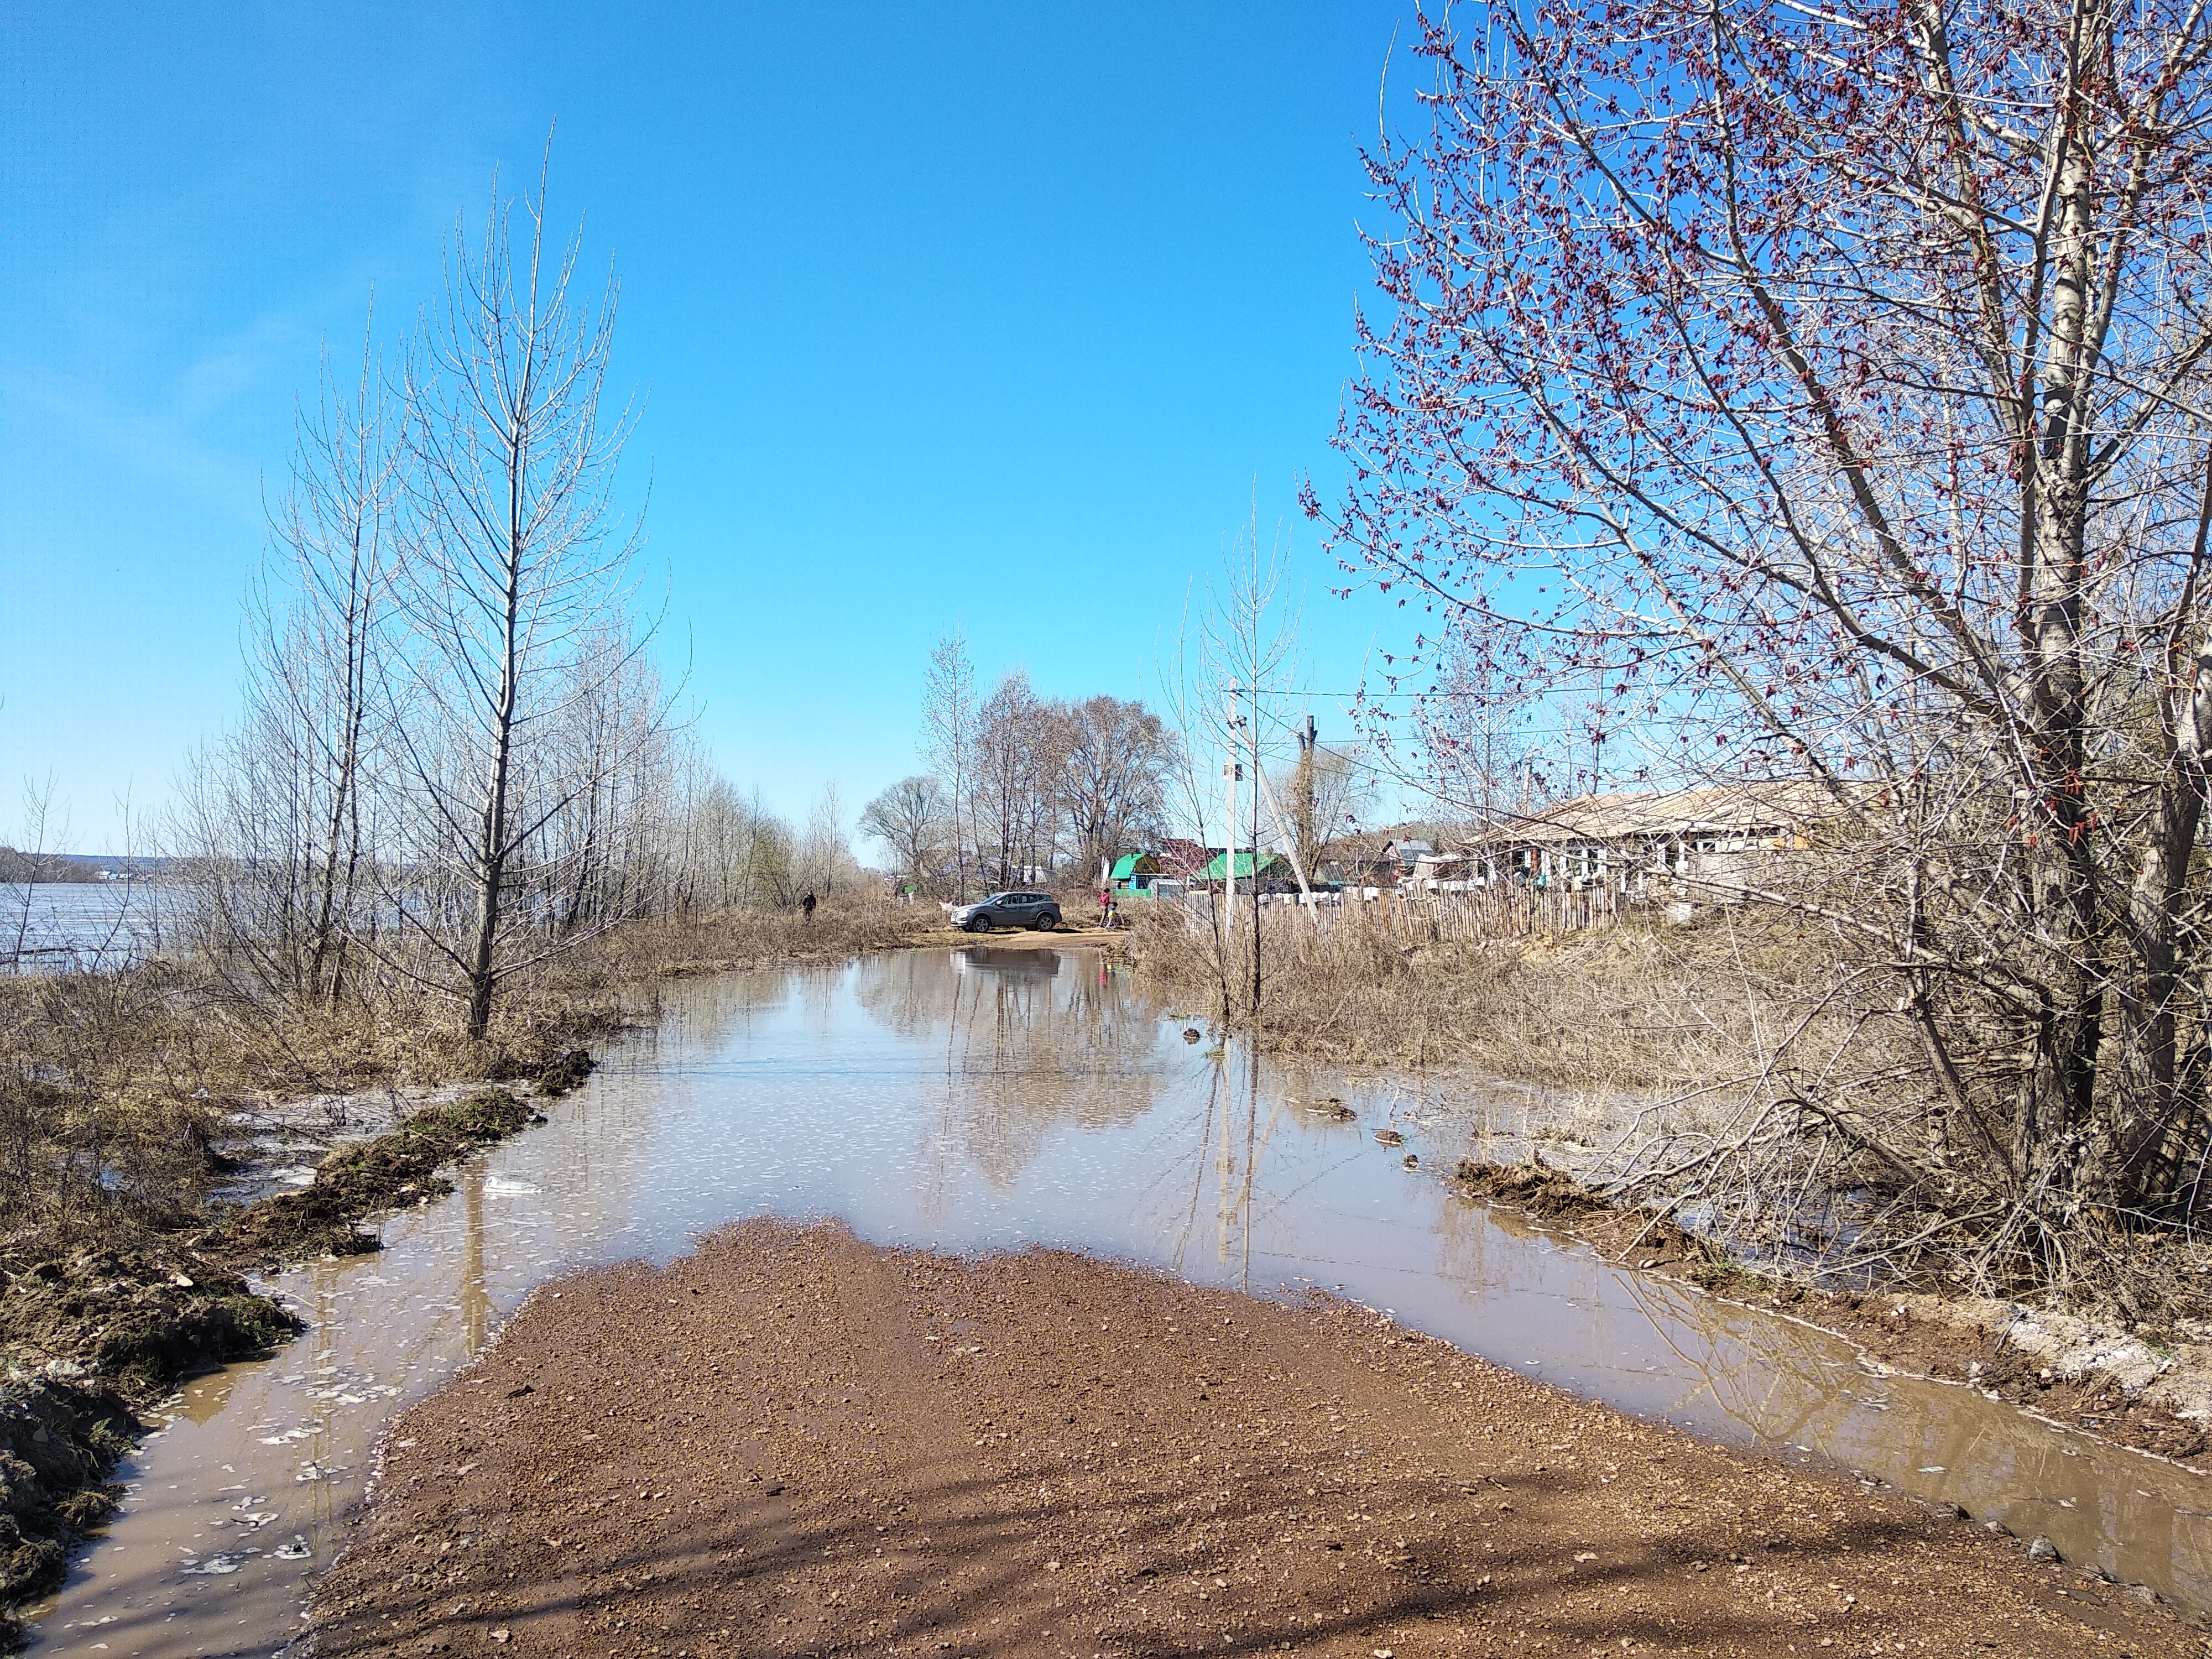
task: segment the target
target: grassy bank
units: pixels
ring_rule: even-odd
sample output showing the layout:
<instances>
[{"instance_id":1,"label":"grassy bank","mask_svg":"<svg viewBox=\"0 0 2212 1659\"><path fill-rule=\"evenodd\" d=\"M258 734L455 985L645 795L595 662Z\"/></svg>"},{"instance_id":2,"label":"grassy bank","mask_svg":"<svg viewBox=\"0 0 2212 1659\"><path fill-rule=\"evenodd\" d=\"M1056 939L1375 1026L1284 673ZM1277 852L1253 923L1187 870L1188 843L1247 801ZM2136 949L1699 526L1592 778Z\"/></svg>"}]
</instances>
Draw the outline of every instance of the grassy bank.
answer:
<instances>
[{"instance_id":1,"label":"grassy bank","mask_svg":"<svg viewBox=\"0 0 2212 1659\"><path fill-rule=\"evenodd\" d=\"M532 1102L573 1088L590 1069L589 1045L653 1013L655 983L672 977L848 957L921 939L939 920L934 908L853 902L823 905L811 920L792 911L642 922L611 933L511 986L484 1043L465 1040L458 1003L425 992L331 1006L274 1005L243 993L213 963L152 963L115 974L0 980L0 1610L58 1584L72 1547L104 1522L115 1499L106 1477L138 1433L138 1415L186 1376L267 1349L295 1333L291 1315L251 1288L245 1275L303 1260L376 1249L364 1218L450 1191L442 1168L542 1118ZM217 1198L248 1170L237 1126L247 1109L305 1097L374 1091L418 1102L386 1133L331 1151L307 1187L237 1206Z\"/></svg>"},{"instance_id":2,"label":"grassy bank","mask_svg":"<svg viewBox=\"0 0 2212 1659\"><path fill-rule=\"evenodd\" d=\"M1213 936L1163 905L1137 908L1131 937L1140 976L1188 1010L1228 1016L1270 1049L1362 1068L1468 1074L1476 1116L1466 1126L1480 1172L1467 1190L1571 1229L1620 1262L1674 1273L1724 1294L1790 1308L1911 1369L1978 1383L2165 1455L2196 1455L2212 1414L2212 1249L2175 1228L2109 1228L2095 1240L2100 1273L2061 1285L2026 1274L1989 1286L1972 1281L1972 1234L1954 1228L1942 1195L1902 1182L1795 1103L1831 1073L1863 1078L1852 1109L1908 1123L1927 1111L1920 1054L1892 1007L1869 1004L1868 981L1820 928L1754 908L1710 910L1684 927L1654 920L1562 935L1459 941L1437 939L1365 909L1346 910L1319 927L1273 910L1262 918L1262 994L1254 1016L1247 931L1233 939L1227 993ZM2039 1330L2033 1352L1998 1331ZM1899 1322L1893 1308L1916 1297L1929 1306ZM1480 1086L1489 1078L1527 1086L1502 1091ZM1860 1315L1878 1286L1881 1315Z\"/></svg>"},{"instance_id":3,"label":"grassy bank","mask_svg":"<svg viewBox=\"0 0 2212 1659\"><path fill-rule=\"evenodd\" d=\"M2212 1349L2163 1334L2158 1341L2091 1322L1992 1299L1902 1291L1893 1286L1822 1285L1771 1267L1753 1266L1679 1225L1662 1206L1616 1203L1557 1170L1539 1164L1505 1166L1462 1158L1454 1171L1453 1187L1470 1200L1510 1205L1588 1244L1624 1269L1686 1280L1729 1301L1784 1315L1839 1334L1885 1370L1966 1386L2097 1438L2128 1446L2202 1472L2212 1468Z\"/></svg>"},{"instance_id":4,"label":"grassy bank","mask_svg":"<svg viewBox=\"0 0 2212 1659\"><path fill-rule=\"evenodd\" d=\"M1361 1066L1478 1070L1596 1097L1716 1089L1747 1076L1747 1063L1773 1047L1779 1022L1827 991L1843 970L1838 956L1821 934L1747 912L1714 912L1689 927L1642 921L1583 933L1484 940L1443 940L1394 926L1375 908L1358 906L1327 916L1323 927L1272 908L1261 921L1262 990L1255 1023L1268 1048ZM1206 1012L1221 1012L1224 974L1211 932L1190 926L1179 906L1133 904L1130 948L1143 976ZM1231 944L1227 995L1237 1024L1251 1025L1249 907ZM1843 1040L1854 1024L1840 1006L1829 1029L1796 1031L1801 1049Z\"/></svg>"}]
</instances>

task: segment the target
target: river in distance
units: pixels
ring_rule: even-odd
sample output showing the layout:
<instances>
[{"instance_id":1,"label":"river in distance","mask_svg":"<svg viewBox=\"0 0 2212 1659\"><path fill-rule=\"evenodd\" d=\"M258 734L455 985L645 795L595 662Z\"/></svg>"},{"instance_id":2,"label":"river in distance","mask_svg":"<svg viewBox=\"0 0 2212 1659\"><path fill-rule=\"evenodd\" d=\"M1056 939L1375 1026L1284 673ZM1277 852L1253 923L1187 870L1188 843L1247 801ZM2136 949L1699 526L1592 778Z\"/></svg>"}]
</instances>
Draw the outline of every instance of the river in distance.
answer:
<instances>
[{"instance_id":1,"label":"river in distance","mask_svg":"<svg viewBox=\"0 0 2212 1659\"><path fill-rule=\"evenodd\" d=\"M114 969L161 951L179 910L176 890L149 879L82 883L0 884L0 973Z\"/></svg>"}]
</instances>

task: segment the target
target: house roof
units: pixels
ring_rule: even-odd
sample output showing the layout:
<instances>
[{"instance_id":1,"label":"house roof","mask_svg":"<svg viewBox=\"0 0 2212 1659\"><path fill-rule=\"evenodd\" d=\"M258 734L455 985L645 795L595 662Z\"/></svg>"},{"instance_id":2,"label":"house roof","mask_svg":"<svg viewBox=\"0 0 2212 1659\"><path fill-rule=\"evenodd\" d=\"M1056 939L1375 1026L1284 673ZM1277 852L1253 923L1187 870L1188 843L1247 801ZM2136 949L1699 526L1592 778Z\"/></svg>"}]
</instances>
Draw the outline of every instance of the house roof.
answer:
<instances>
[{"instance_id":1,"label":"house roof","mask_svg":"<svg viewBox=\"0 0 2212 1659\"><path fill-rule=\"evenodd\" d=\"M1158 858L1149 853L1124 854L1112 866L1109 877L1115 880L1125 880L1138 873L1153 873L1160 868Z\"/></svg>"},{"instance_id":2,"label":"house roof","mask_svg":"<svg viewBox=\"0 0 2212 1659\"><path fill-rule=\"evenodd\" d=\"M1169 838L1161 842L1158 849L1163 868L1170 872L1188 877L1200 872L1219 850L1183 838Z\"/></svg>"},{"instance_id":3,"label":"house roof","mask_svg":"<svg viewBox=\"0 0 2212 1659\"><path fill-rule=\"evenodd\" d=\"M1203 878L1210 880L1249 878L1253 874L1253 854L1240 852L1234 855L1234 878L1229 877L1224 868L1231 856L1225 854L1217 854L1206 868ZM1270 853L1261 856L1259 866L1261 874L1265 875L1288 867L1288 862L1281 854Z\"/></svg>"},{"instance_id":4,"label":"house roof","mask_svg":"<svg viewBox=\"0 0 2212 1659\"><path fill-rule=\"evenodd\" d=\"M1625 840L1647 836L1744 832L1765 828L1798 827L1838 816L1844 811L1825 787L1808 782L1736 784L1667 791L1620 792L1583 796L1531 816L1513 818L1488 830L1468 844L1477 847Z\"/></svg>"}]
</instances>

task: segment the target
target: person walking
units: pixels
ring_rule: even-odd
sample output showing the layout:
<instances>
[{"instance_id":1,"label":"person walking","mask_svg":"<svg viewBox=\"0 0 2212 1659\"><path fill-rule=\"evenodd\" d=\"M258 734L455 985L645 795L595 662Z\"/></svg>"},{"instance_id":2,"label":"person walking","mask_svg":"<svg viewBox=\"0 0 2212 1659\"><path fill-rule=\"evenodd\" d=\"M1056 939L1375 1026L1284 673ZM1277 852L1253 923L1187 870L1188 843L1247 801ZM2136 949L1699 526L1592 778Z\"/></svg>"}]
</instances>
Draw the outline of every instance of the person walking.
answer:
<instances>
[{"instance_id":1,"label":"person walking","mask_svg":"<svg viewBox=\"0 0 2212 1659\"><path fill-rule=\"evenodd\" d=\"M810 921L817 908L817 902L815 894L810 890L805 896L801 903L801 908L805 918Z\"/></svg>"}]
</instances>

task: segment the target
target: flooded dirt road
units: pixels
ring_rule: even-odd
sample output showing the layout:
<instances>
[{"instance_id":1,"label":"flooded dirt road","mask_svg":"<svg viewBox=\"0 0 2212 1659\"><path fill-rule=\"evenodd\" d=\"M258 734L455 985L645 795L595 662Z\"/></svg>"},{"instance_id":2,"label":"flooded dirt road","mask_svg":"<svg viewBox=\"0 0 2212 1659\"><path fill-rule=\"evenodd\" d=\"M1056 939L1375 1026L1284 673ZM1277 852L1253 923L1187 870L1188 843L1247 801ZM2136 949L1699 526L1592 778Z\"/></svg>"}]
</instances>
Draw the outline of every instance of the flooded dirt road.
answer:
<instances>
[{"instance_id":1,"label":"flooded dirt road","mask_svg":"<svg viewBox=\"0 0 2212 1659\"><path fill-rule=\"evenodd\" d=\"M343 1559L316 1587L316 1659L432 1659L447 1653L806 1659L836 1652L902 1659L1157 1659L1212 1650L1351 1659L1698 1652L1715 1659L2002 1653L2011 1659L2212 1655L2212 1641L2155 1609L1893 1495L1866 1497L1833 1473L1788 1468L1579 1401L1333 1297L1287 1305L1057 1250L958 1256L861 1244L841 1226L751 1220L717 1233L661 1273L638 1262L566 1279L526 1304L484 1362L399 1418L376 1492Z\"/></svg>"},{"instance_id":2,"label":"flooded dirt road","mask_svg":"<svg viewBox=\"0 0 2212 1659\"><path fill-rule=\"evenodd\" d=\"M842 1218L866 1240L961 1250L1046 1243L1168 1268L1201 1286L1334 1289L1515 1370L1731 1445L1833 1462L2052 1541L2063 1553L2198 1607L2212 1604L2212 1486L2183 1471L2046 1428L1965 1389L1869 1376L1834 1338L1628 1273L1455 1195L1442 1178L1461 1150L1462 1120L1413 1093L1197 1044L1092 953L976 950L878 957L839 968L739 975L674 987L659 1030L611 1053L593 1082L463 1176L453 1198L386 1223L383 1254L290 1273L277 1284L315 1327L276 1358L198 1380L124 1473L131 1492L108 1540L89 1553L36 1629L36 1651L173 1656L273 1652L299 1625L307 1576L327 1565L392 1411L447 1378L550 1275L635 1256L665 1263L703 1233L748 1214ZM1334 1097L1352 1108L1355 1121L1313 1108Z\"/></svg>"}]
</instances>

